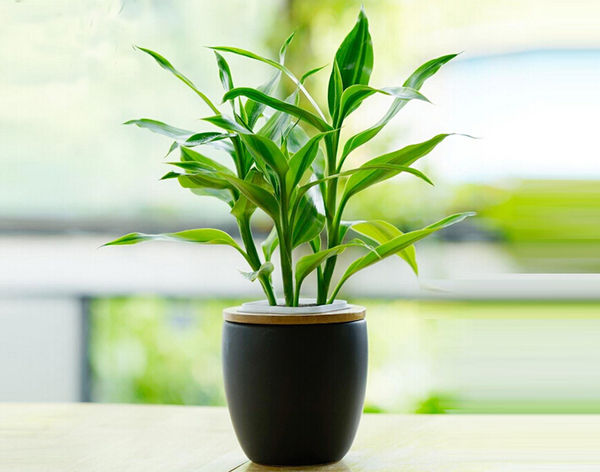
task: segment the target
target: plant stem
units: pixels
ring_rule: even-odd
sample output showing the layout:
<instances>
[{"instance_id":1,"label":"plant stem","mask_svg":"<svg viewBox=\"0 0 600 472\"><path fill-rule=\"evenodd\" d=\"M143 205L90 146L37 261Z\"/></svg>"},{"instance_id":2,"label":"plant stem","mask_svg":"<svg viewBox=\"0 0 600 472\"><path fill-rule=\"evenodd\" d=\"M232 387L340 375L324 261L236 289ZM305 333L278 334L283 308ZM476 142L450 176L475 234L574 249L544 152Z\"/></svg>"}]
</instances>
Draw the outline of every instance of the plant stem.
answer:
<instances>
[{"instance_id":1,"label":"plant stem","mask_svg":"<svg viewBox=\"0 0 600 472\"><path fill-rule=\"evenodd\" d=\"M280 224L277 225L280 245L280 255L283 287L286 306L294 306L293 264L292 263L292 244L291 235L289 229L288 211L289 207L289 198L287 194L287 189L285 183L285 179L281 183L281 200L280 207L281 213Z\"/></svg>"},{"instance_id":2,"label":"plant stem","mask_svg":"<svg viewBox=\"0 0 600 472\"><path fill-rule=\"evenodd\" d=\"M336 216L336 210L337 190L338 178L328 181L326 185L327 191L325 206L326 208L327 230L327 248L330 249L338 244L339 224L335 224ZM327 297L336 263L337 256L329 258L326 262L321 282L318 287L317 304L325 304L327 301ZM327 176L335 174L337 168L336 163L337 151L339 142L340 134L339 130L325 137L326 142L327 162Z\"/></svg>"},{"instance_id":3,"label":"plant stem","mask_svg":"<svg viewBox=\"0 0 600 472\"><path fill-rule=\"evenodd\" d=\"M231 140L235 150L237 159L235 159L236 171L239 178L243 180L245 179L247 173L245 169L243 164L244 156L244 149L239 136L233 136Z\"/></svg>"},{"instance_id":4,"label":"plant stem","mask_svg":"<svg viewBox=\"0 0 600 472\"><path fill-rule=\"evenodd\" d=\"M340 284L342 283L338 283L338 284L333 291L331 296L327 302L327 304L329 304L333 303L342 285Z\"/></svg>"},{"instance_id":5,"label":"plant stem","mask_svg":"<svg viewBox=\"0 0 600 472\"><path fill-rule=\"evenodd\" d=\"M257 251L251 229L249 218L245 218L238 220L238 228L248 256L248 261L253 271L258 271L261 265L261 261ZM272 284L270 275L262 274L259 279L270 305L274 307L277 303L276 298Z\"/></svg>"}]
</instances>

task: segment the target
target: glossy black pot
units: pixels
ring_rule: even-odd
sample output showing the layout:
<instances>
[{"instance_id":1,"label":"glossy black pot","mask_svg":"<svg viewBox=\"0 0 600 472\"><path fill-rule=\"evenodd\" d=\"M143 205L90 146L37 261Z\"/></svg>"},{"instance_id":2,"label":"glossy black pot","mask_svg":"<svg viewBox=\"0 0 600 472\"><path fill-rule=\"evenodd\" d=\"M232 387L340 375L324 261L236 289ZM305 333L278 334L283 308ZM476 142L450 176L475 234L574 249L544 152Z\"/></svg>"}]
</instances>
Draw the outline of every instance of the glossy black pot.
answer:
<instances>
[{"instance_id":1,"label":"glossy black pot","mask_svg":"<svg viewBox=\"0 0 600 472\"><path fill-rule=\"evenodd\" d=\"M355 321L314 324L261 324L224 321L222 347L225 388L229 410L238 440L249 459L258 464L286 466L319 464L339 461L348 451L355 437L362 411L365 392L368 354L366 320L360 319Z\"/></svg>"}]
</instances>

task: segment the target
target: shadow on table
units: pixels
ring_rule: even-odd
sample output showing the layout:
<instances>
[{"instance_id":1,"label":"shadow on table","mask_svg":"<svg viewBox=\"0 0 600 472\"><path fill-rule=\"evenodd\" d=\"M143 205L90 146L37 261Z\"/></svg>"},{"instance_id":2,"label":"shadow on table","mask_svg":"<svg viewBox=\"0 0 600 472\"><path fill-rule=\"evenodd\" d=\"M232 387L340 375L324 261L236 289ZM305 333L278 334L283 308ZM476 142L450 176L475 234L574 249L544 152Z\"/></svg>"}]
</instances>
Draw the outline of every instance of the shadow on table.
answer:
<instances>
[{"instance_id":1,"label":"shadow on table","mask_svg":"<svg viewBox=\"0 0 600 472\"><path fill-rule=\"evenodd\" d=\"M274 467L264 466L249 462L240 468L238 472L273 472L277 471L294 472L294 471L301 472L351 472L351 469L347 466L343 460L339 462L317 466L287 467L289 466L281 467Z\"/></svg>"}]
</instances>

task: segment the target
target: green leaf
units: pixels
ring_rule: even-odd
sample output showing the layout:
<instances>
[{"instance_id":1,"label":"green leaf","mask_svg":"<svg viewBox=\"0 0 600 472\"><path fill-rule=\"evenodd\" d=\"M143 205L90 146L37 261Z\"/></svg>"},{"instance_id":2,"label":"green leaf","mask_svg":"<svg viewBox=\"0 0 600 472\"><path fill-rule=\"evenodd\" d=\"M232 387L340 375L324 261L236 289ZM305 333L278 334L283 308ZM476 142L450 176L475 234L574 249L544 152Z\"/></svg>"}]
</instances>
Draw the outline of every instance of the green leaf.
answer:
<instances>
[{"instance_id":1,"label":"green leaf","mask_svg":"<svg viewBox=\"0 0 600 472\"><path fill-rule=\"evenodd\" d=\"M220 114L212 117L202 118L203 121L206 121L218 127L234 133L241 134L247 134L252 132L234 120L224 114Z\"/></svg>"},{"instance_id":2,"label":"green leaf","mask_svg":"<svg viewBox=\"0 0 600 472\"><path fill-rule=\"evenodd\" d=\"M263 252L266 261L270 261L273 254L279 243L278 235L276 226L274 226L268 236L265 240L261 245Z\"/></svg>"},{"instance_id":3,"label":"green leaf","mask_svg":"<svg viewBox=\"0 0 600 472\"><path fill-rule=\"evenodd\" d=\"M440 134L429 140L421 143L407 146L401 149L381 156L371 160L360 167L364 167L391 164L394 165L409 166L419 159L430 153L439 143L452 134ZM373 170L369 172L351 176L347 183L342 201L345 201L353 195L375 184L388 179L398 174L400 171L388 170Z\"/></svg>"},{"instance_id":4,"label":"green leaf","mask_svg":"<svg viewBox=\"0 0 600 472\"><path fill-rule=\"evenodd\" d=\"M178 241L208 244L227 245L233 247L241 253L246 254L238 245L230 235L220 230L214 229L194 229L174 233L156 234L131 233L105 244L104 246L121 245L128 245L135 244L147 241Z\"/></svg>"},{"instance_id":5,"label":"green leaf","mask_svg":"<svg viewBox=\"0 0 600 472\"><path fill-rule=\"evenodd\" d=\"M294 31L287 37L280 49L279 54L279 61L280 65L285 63L285 58L287 51L287 50L293 39L295 37L296 31Z\"/></svg>"},{"instance_id":6,"label":"green leaf","mask_svg":"<svg viewBox=\"0 0 600 472\"><path fill-rule=\"evenodd\" d=\"M318 179L323 179L325 176L326 163L324 154L320 148L317 152L317 155L311 166L312 170L317 178Z\"/></svg>"},{"instance_id":7,"label":"green leaf","mask_svg":"<svg viewBox=\"0 0 600 472\"><path fill-rule=\"evenodd\" d=\"M458 56L458 54L451 54L439 57L429 61L420 66L405 82L403 85L409 87L419 90L428 78L432 76L445 64L454 58Z\"/></svg>"},{"instance_id":8,"label":"green leaf","mask_svg":"<svg viewBox=\"0 0 600 472\"><path fill-rule=\"evenodd\" d=\"M165 158L169 156L173 151L179 148L179 144L178 141L174 141L170 147L167 153L164 157Z\"/></svg>"},{"instance_id":9,"label":"green leaf","mask_svg":"<svg viewBox=\"0 0 600 472\"><path fill-rule=\"evenodd\" d=\"M233 207L234 203L235 189L226 182L212 177L216 174L207 173L205 167L198 167L196 163L190 162L168 163L175 165L196 173L192 175L169 172L162 177L161 180L177 178L181 186L188 189L197 196L210 196L218 199ZM204 170L204 176L199 172ZM228 168L228 173L232 172Z\"/></svg>"},{"instance_id":10,"label":"green leaf","mask_svg":"<svg viewBox=\"0 0 600 472\"><path fill-rule=\"evenodd\" d=\"M353 85L344 90L341 99L340 109L338 115L338 125L355 110L356 110L365 99L376 93L392 96L405 101L409 101L414 99L429 102L427 98L414 89L407 87L392 87L380 89L376 89L365 85Z\"/></svg>"},{"instance_id":11,"label":"green leaf","mask_svg":"<svg viewBox=\"0 0 600 472\"><path fill-rule=\"evenodd\" d=\"M246 272L240 271L240 272L244 278L252 282L256 281L260 276L264 275L268 276L274 271L274 265L270 261L266 261L268 262L263 263L258 270L251 272Z\"/></svg>"},{"instance_id":12,"label":"green leaf","mask_svg":"<svg viewBox=\"0 0 600 472\"><path fill-rule=\"evenodd\" d=\"M339 72L342 84L342 91L353 85L359 84L368 85L373 66L373 50L372 41L368 27L368 20L363 8L361 8L360 14L354 27L341 44L335 56L335 63L339 68ZM329 83L329 100L330 112L333 116L336 110L334 93L338 87L335 83L338 80L335 65Z\"/></svg>"},{"instance_id":13,"label":"green leaf","mask_svg":"<svg viewBox=\"0 0 600 472\"><path fill-rule=\"evenodd\" d=\"M371 252L354 262L349 266L336 287L330 299L330 303L334 299L340 289L347 279L361 270L379 261L397 253L407 248L420 240L437 231L464 220L468 217L476 214L469 211L469 213L456 214L443 219L421 230L411 232L398 236L375 248L375 254Z\"/></svg>"},{"instance_id":14,"label":"green leaf","mask_svg":"<svg viewBox=\"0 0 600 472\"><path fill-rule=\"evenodd\" d=\"M266 173L265 166L271 168L277 175L280 182L282 182L289 168L288 163L284 155L274 142L262 136L253 134L244 134L240 136L250 153L261 169Z\"/></svg>"},{"instance_id":15,"label":"green leaf","mask_svg":"<svg viewBox=\"0 0 600 472\"><path fill-rule=\"evenodd\" d=\"M365 221L353 223L350 228L354 231L381 244L386 243L395 238L404 234L393 225L385 221L379 220L375 220L371 221ZM418 276L418 268L416 260L416 251L414 245L412 245L396 253L396 254L407 262L416 274Z\"/></svg>"},{"instance_id":16,"label":"green leaf","mask_svg":"<svg viewBox=\"0 0 600 472\"><path fill-rule=\"evenodd\" d=\"M245 96L255 101L263 104L277 110L284 112L301 119L310 124L322 132L332 130L331 126L322 119L310 112L300 107L269 96L255 89L244 87L240 87L231 90L224 95L223 99L224 101L241 96Z\"/></svg>"},{"instance_id":17,"label":"green leaf","mask_svg":"<svg viewBox=\"0 0 600 472\"><path fill-rule=\"evenodd\" d=\"M136 47L137 49L146 53L153 57L158 64L164 69L170 72L194 91L212 110L214 112L218 114L219 111L205 94L198 90L194 84L186 77L177 70L169 61L159 54L146 48Z\"/></svg>"},{"instance_id":18,"label":"green leaf","mask_svg":"<svg viewBox=\"0 0 600 472\"><path fill-rule=\"evenodd\" d=\"M224 57L217 52L213 51L216 57L217 63L219 70L219 76L223 87L225 91L231 90L234 86L232 77L230 69L228 64Z\"/></svg>"},{"instance_id":19,"label":"green leaf","mask_svg":"<svg viewBox=\"0 0 600 472\"><path fill-rule=\"evenodd\" d=\"M212 138L203 136L206 133L200 133L191 137L183 144L188 147L194 146L196 143L207 144L217 149L223 150L231 156L236 165L236 169L241 169L240 174L245 175L251 164L251 160L243 148L240 149L223 140L228 137L235 146L237 138L239 142L238 134L220 133L216 133L217 137ZM249 131L232 119L225 115L218 115L212 117L204 118L204 120L214 125L225 129L234 133L249 133Z\"/></svg>"},{"instance_id":20,"label":"green leaf","mask_svg":"<svg viewBox=\"0 0 600 472\"><path fill-rule=\"evenodd\" d=\"M368 246L362 241L357 239L351 241L348 243L340 245L305 256L298 259L295 270L296 292L298 293L303 282L306 277L315 270L325 261L331 257L336 256L340 254L350 247L357 246L364 247Z\"/></svg>"},{"instance_id":21,"label":"green leaf","mask_svg":"<svg viewBox=\"0 0 600 472\"><path fill-rule=\"evenodd\" d=\"M263 127L256 133L278 143L281 142L282 137L292 120L292 115L276 110L268 119ZM296 89L291 95L286 98L285 102L288 103L297 105L298 93Z\"/></svg>"},{"instance_id":22,"label":"green leaf","mask_svg":"<svg viewBox=\"0 0 600 472\"><path fill-rule=\"evenodd\" d=\"M310 191L301 196L297 209L294 213L294 218L292 234L292 249L317 237L323 230L325 226L325 217L323 200L320 192L316 191Z\"/></svg>"},{"instance_id":23,"label":"green leaf","mask_svg":"<svg viewBox=\"0 0 600 472\"><path fill-rule=\"evenodd\" d=\"M317 185L320 185L330 180L337 179L350 175L369 174L374 170L384 170L392 173L396 175L401 172L406 172L411 174L432 185L434 185L429 178L420 171L407 166L388 164L375 164L369 165L368 163L358 168L353 169L311 181L299 188L298 194L302 195L311 188Z\"/></svg>"},{"instance_id":24,"label":"green leaf","mask_svg":"<svg viewBox=\"0 0 600 472\"><path fill-rule=\"evenodd\" d=\"M258 207L244 195L242 193L235 203L232 209L231 213L239 222L250 218L256 209ZM269 186L261 173L254 169L251 169L244 180L250 183L268 190Z\"/></svg>"},{"instance_id":25,"label":"green leaf","mask_svg":"<svg viewBox=\"0 0 600 472\"><path fill-rule=\"evenodd\" d=\"M286 178L287 180L287 187L290 192L293 190L300 181L305 172L310 168L314 161L319 150L319 141L328 133L320 133L311 138L306 144L293 155L289 162L289 171Z\"/></svg>"},{"instance_id":26,"label":"green leaf","mask_svg":"<svg viewBox=\"0 0 600 472\"><path fill-rule=\"evenodd\" d=\"M279 204L272 193L258 185L245 181L233 176L223 175L223 178L237 188L243 195L260 208L276 222L279 222Z\"/></svg>"},{"instance_id":27,"label":"green leaf","mask_svg":"<svg viewBox=\"0 0 600 472\"><path fill-rule=\"evenodd\" d=\"M207 188L214 189L228 189L230 190L236 187L222 177L228 175L215 172L203 172L205 173L185 174L178 175L178 181L183 188L196 189L198 188L203 189Z\"/></svg>"},{"instance_id":28,"label":"green leaf","mask_svg":"<svg viewBox=\"0 0 600 472\"><path fill-rule=\"evenodd\" d=\"M247 119L248 126L253 130L256 123L263 113L266 107L264 104L248 99L245 106L245 112L248 118ZM281 74L278 70L268 81L257 88L261 92L268 95L275 89L278 83Z\"/></svg>"},{"instance_id":29,"label":"green leaf","mask_svg":"<svg viewBox=\"0 0 600 472\"><path fill-rule=\"evenodd\" d=\"M233 208L235 202L230 190L223 189L201 188L190 188L190 191L194 194L200 196L207 196L214 197L228 204L230 208Z\"/></svg>"},{"instance_id":30,"label":"green leaf","mask_svg":"<svg viewBox=\"0 0 600 472\"><path fill-rule=\"evenodd\" d=\"M213 144L213 146L219 149L223 148L222 144L216 144L216 143L232 136L232 135L227 133L211 132L202 132L194 134L181 143L182 146L190 147L194 147L206 144Z\"/></svg>"},{"instance_id":31,"label":"green leaf","mask_svg":"<svg viewBox=\"0 0 600 472\"><path fill-rule=\"evenodd\" d=\"M177 178L183 174L171 171L169 171L162 177L158 180L165 180Z\"/></svg>"},{"instance_id":32,"label":"green leaf","mask_svg":"<svg viewBox=\"0 0 600 472\"><path fill-rule=\"evenodd\" d=\"M359 133L348 140L344 147L340 161L340 166L351 152L357 148L363 145L377 135L396 115L409 101L398 98L392 104L390 108L378 123L366 130ZM443 65L458 55L456 54L451 54L431 60L419 67L405 82L402 86L412 88L418 91L427 79L434 75Z\"/></svg>"},{"instance_id":33,"label":"green leaf","mask_svg":"<svg viewBox=\"0 0 600 472\"><path fill-rule=\"evenodd\" d=\"M332 120L336 121L337 119L338 111L343 91L343 84L339 66L337 61L334 62L328 88L328 102L329 112Z\"/></svg>"},{"instance_id":34,"label":"green leaf","mask_svg":"<svg viewBox=\"0 0 600 472\"><path fill-rule=\"evenodd\" d=\"M317 67L310 70L305 73L301 76L301 77L300 81L303 85L307 79L313 75L324 69L328 65L324 65L324 66Z\"/></svg>"},{"instance_id":35,"label":"green leaf","mask_svg":"<svg viewBox=\"0 0 600 472\"><path fill-rule=\"evenodd\" d=\"M248 124L250 129L254 129L255 124L263 113L266 106L264 104L248 99L246 103L245 110L247 117L246 121ZM267 95L270 95L273 90L277 88L281 74L281 70L277 69L274 75L264 84L258 87L258 90ZM279 61L281 65L284 65L286 52L288 47L296 33L294 31L285 41L280 50L279 57Z\"/></svg>"},{"instance_id":36,"label":"green leaf","mask_svg":"<svg viewBox=\"0 0 600 472\"><path fill-rule=\"evenodd\" d=\"M231 90L234 86L232 75L228 64L224 57L217 52L218 51L213 51L215 55L219 71L219 75L221 83L225 91ZM234 115L236 111L234 101L230 101L231 108ZM243 114L244 110L240 101L240 110Z\"/></svg>"},{"instance_id":37,"label":"green leaf","mask_svg":"<svg viewBox=\"0 0 600 472\"><path fill-rule=\"evenodd\" d=\"M267 64L283 72L293 81L304 94L323 120L325 120L324 116L315 100L311 96L300 81L284 65L246 50L238 48L226 47L212 47L211 49L235 54L247 57Z\"/></svg>"},{"instance_id":38,"label":"green leaf","mask_svg":"<svg viewBox=\"0 0 600 472\"><path fill-rule=\"evenodd\" d=\"M174 139L178 141L184 141L195 134L194 132L181 129L169 125L159 121L148 119L140 119L136 120L131 120L122 124L127 125L134 124L141 128L147 129L155 133L163 135Z\"/></svg>"},{"instance_id":39,"label":"green leaf","mask_svg":"<svg viewBox=\"0 0 600 472\"><path fill-rule=\"evenodd\" d=\"M182 163L197 164L196 169L212 170L228 174L234 175L232 171L227 167L206 156L185 147L181 147L181 159ZM180 165L181 163L170 163L174 165L178 165L183 168L187 168ZM185 170L194 169L190 166Z\"/></svg>"},{"instance_id":40,"label":"green leaf","mask_svg":"<svg viewBox=\"0 0 600 472\"><path fill-rule=\"evenodd\" d=\"M289 131L287 138L287 142L288 150L293 153L297 152L309 141L309 137L305 131L299 126L295 126Z\"/></svg>"}]
</instances>

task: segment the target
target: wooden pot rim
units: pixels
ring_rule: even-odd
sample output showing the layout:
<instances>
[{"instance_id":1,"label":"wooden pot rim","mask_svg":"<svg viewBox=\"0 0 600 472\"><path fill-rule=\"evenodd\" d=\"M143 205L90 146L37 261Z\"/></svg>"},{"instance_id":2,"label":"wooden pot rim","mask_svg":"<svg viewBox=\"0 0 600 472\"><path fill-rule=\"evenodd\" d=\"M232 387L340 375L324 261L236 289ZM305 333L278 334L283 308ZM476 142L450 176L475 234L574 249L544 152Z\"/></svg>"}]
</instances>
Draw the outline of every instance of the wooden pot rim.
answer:
<instances>
[{"instance_id":1,"label":"wooden pot rim","mask_svg":"<svg viewBox=\"0 0 600 472\"><path fill-rule=\"evenodd\" d=\"M364 319L366 315L366 308L358 305L349 305L346 309L324 313L310 314L271 314L249 313L238 311L239 307L226 308L223 312L223 317L225 321L244 324L279 325L298 325L321 324L342 323L355 321Z\"/></svg>"}]
</instances>

